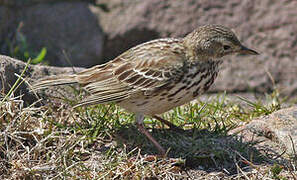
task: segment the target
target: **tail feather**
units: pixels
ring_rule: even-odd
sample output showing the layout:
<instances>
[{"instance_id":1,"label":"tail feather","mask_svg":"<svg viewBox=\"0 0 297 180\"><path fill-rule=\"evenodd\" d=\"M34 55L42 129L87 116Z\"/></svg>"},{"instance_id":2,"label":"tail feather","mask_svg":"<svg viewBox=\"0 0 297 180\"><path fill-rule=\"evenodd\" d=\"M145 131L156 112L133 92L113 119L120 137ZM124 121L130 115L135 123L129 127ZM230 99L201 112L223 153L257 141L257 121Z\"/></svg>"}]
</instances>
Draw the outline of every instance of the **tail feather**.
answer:
<instances>
[{"instance_id":1,"label":"tail feather","mask_svg":"<svg viewBox=\"0 0 297 180\"><path fill-rule=\"evenodd\" d=\"M79 107L82 106L90 105L101 104L107 103L120 101L129 97L129 94L124 92L119 92L111 95L106 95L102 97L96 95L92 95L88 97L74 106L73 108Z\"/></svg>"},{"instance_id":2,"label":"tail feather","mask_svg":"<svg viewBox=\"0 0 297 180\"><path fill-rule=\"evenodd\" d=\"M77 83L76 76L77 75L58 75L56 76L50 76L40 80L33 84L32 89L34 90L38 90L47 88L51 86L56 86L60 85L73 84Z\"/></svg>"}]
</instances>

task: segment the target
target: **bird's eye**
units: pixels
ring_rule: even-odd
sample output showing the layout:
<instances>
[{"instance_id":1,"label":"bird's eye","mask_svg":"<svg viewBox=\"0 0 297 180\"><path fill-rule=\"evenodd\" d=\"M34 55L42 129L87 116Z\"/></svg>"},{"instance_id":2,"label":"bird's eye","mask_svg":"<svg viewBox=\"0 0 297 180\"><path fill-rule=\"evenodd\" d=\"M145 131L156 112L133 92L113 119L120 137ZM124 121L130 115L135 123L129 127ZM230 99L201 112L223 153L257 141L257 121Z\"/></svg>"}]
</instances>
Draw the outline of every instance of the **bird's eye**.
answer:
<instances>
[{"instance_id":1,"label":"bird's eye","mask_svg":"<svg viewBox=\"0 0 297 180\"><path fill-rule=\"evenodd\" d=\"M223 48L225 50L229 50L231 47L228 45L224 45Z\"/></svg>"}]
</instances>

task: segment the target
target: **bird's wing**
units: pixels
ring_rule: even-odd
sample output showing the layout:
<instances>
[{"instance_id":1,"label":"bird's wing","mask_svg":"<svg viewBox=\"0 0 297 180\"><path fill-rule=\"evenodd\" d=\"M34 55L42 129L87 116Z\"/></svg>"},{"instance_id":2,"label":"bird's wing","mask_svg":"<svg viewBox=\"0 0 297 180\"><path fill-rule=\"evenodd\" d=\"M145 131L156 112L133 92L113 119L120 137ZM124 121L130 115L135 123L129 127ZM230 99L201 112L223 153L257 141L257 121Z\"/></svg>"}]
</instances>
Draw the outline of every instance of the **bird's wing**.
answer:
<instances>
[{"instance_id":1,"label":"bird's wing","mask_svg":"<svg viewBox=\"0 0 297 180\"><path fill-rule=\"evenodd\" d=\"M108 63L91 68L77 74L77 81L84 86L84 87L91 95L77 105L97 104L122 100L128 98L131 94L141 91L145 93L168 83L173 76L176 77L179 67L182 67L185 59L180 39L158 39L160 40L151 41L135 47L127 51L118 57Z\"/></svg>"}]
</instances>

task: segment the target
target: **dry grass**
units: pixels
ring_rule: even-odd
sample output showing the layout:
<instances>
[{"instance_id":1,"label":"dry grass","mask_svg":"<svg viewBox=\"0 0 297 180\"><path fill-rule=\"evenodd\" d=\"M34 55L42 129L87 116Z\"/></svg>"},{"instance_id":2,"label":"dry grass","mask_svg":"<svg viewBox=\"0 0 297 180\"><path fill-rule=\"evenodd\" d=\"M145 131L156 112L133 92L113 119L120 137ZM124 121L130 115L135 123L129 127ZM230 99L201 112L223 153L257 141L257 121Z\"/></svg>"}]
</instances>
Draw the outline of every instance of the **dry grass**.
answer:
<instances>
[{"instance_id":1,"label":"dry grass","mask_svg":"<svg viewBox=\"0 0 297 180\"><path fill-rule=\"evenodd\" d=\"M52 100L43 105L38 102L26 107L20 97L6 96L0 104L0 179L265 179L293 179L297 177L296 171L297 157L295 152L289 159L275 153L276 159L257 148L257 142L243 143L239 137L227 135L229 130L256 117L270 113L280 108L280 104L277 94L273 94L266 99L270 101L267 105L259 101L254 103L242 98L235 101L228 98L223 94L206 101L207 103L199 101L174 109L163 116L185 130L181 132L176 132L165 127L157 121L148 118L144 121L152 133L164 147L169 148L167 158L162 158L155 156L156 150L144 136L138 133L137 129L134 125L134 116L115 105L101 105L72 109L71 104L78 100Z\"/></svg>"}]
</instances>

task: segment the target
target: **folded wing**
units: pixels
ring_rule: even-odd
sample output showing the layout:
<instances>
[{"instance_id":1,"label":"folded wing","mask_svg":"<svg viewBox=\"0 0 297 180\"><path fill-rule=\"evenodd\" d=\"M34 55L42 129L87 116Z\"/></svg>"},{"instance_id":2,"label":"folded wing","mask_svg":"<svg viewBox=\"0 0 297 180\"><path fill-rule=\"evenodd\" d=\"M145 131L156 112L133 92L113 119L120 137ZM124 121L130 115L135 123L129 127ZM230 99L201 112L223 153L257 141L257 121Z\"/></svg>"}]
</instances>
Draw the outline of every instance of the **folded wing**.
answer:
<instances>
[{"instance_id":1,"label":"folded wing","mask_svg":"<svg viewBox=\"0 0 297 180\"><path fill-rule=\"evenodd\" d=\"M81 72L77 74L76 78L77 82L83 85L83 87L91 94L87 98L80 102L77 106L121 101L131 96L131 94L141 92L145 93L153 90L171 81L172 73L182 67L185 57L183 53L182 46L167 47L168 45L168 40L173 41L173 40L178 41L174 44L179 44L180 39L160 39L162 40L153 41L137 46L127 51L115 59L103 65L99 65ZM164 46L169 49L164 50Z\"/></svg>"}]
</instances>

